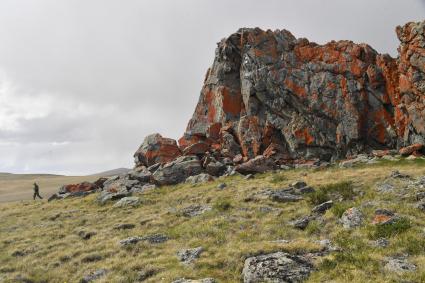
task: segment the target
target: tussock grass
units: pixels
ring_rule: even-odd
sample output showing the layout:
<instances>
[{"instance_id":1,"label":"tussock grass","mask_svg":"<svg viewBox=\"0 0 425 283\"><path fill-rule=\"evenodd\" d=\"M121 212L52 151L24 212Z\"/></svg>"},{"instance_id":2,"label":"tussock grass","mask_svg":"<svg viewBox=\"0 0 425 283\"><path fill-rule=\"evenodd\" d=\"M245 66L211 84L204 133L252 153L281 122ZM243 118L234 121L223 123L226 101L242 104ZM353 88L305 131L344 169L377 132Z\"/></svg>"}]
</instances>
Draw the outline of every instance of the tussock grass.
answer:
<instances>
[{"instance_id":1,"label":"tussock grass","mask_svg":"<svg viewBox=\"0 0 425 283\"><path fill-rule=\"evenodd\" d=\"M298 253L320 252L322 248L314 240L328 239L342 250L317 258L314 262L316 269L307 281L312 282L398 282L404 280L415 282L425 282L425 240L422 229L425 225L423 212L413 207L414 198L400 198L395 195L377 193L374 184L383 180L395 169L414 176L425 175L425 167L419 162L402 161L398 162L389 162L347 169L334 167L323 170L288 170L283 172L260 174L249 180L234 176L197 186L186 184L165 187L141 194L142 204L135 208L112 208L112 202L100 207L95 201L96 195L48 203L44 201L0 204L0 281L11 282L19 275L35 282L77 282L86 274L97 269L104 268L108 270L108 274L97 282L136 282L141 271L150 272L151 276L144 282L169 282L182 277L194 279L208 277L216 278L220 282L240 282L244 260L250 256L268 252L283 251ZM304 200L293 203L277 203L267 199L249 202L243 201L256 193L267 188L275 189L284 187L297 180L302 180L316 189L316 193L308 196ZM418 272L400 275L382 271L384 257L407 253L418 267ZM287 224L292 220L309 214L313 206L329 199L334 200L334 206L319 219L311 221L305 230L299 230ZM365 217L365 225L347 232L337 221L346 209L353 206L360 207ZM386 208L396 211L403 220L389 227L381 228L370 225L376 208ZM126 237L158 234L166 234L170 240L161 244L150 244L143 241L125 248L121 247L118 242ZM176 257L177 250L202 246L204 250L199 259L189 266L181 264ZM212 206L212 210L195 217L185 217L179 212L185 207L198 204ZM376 248L369 242L381 236L388 237L390 244L387 248ZM133 230L114 230L114 226L122 223L131 223L137 225ZM79 231L96 232L89 240L83 240L79 235ZM217 189L217 183L226 182L227 186L224 190ZM22 252L23 256L13 256L15 251Z\"/></svg>"}]
</instances>

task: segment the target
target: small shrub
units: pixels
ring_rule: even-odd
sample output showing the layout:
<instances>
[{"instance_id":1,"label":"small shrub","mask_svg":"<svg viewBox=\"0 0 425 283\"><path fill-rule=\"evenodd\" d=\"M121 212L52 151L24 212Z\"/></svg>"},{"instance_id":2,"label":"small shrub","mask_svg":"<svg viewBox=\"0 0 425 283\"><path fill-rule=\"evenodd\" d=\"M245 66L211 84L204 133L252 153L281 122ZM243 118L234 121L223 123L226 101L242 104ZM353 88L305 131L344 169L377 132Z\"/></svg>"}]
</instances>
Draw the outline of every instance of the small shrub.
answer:
<instances>
[{"instance_id":1,"label":"small shrub","mask_svg":"<svg viewBox=\"0 0 425 283\"><path fill-rule=\"evenodd\" d=\"M230 201L225 199L219 199L214 203L213 208L219 211L223 212L229 210L232 206Z\"/></svg>"},{"instance_id":2,"label":"small shrub","mask_svg":"<svg viewBox=\"0 0 425 283\"><path fill-rule=\"evenodd\" d=\"M416 237L413 235L407 235L398 240L397 246L400 246L404 248L405 252L411 255L417 255L421 254L425 252L425 239L422 239L422 236Z\"/></svg>"},{"instance_id":3,"label":"small shrub","mask_svg":"<svg viewBox=\"0 0 425 283\"><path fill-rule=\"evenodd\" d=\"M372 226L371 230L369 233L369 237L373 239L384 238L392 237L396 235L400 234L406 231L411 228L411 223L409 219L405 218L401 218L391 223Z\"/></svg>"}]
</instances>

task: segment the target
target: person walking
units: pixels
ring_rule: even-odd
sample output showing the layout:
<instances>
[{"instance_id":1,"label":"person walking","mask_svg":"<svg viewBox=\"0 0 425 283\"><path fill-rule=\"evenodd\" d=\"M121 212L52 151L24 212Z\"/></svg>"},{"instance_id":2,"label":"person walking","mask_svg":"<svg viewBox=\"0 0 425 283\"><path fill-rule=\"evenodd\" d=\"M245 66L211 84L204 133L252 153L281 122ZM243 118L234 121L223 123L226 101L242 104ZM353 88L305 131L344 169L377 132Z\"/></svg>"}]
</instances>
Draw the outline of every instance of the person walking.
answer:
<instances>
[{"instance_id":1,"label":"person walking","mask_svg":"<svg viewBox=\"0 0 425 283\"><path fill-rule=\"evenodd\" d=\"M34 190L33 198L35 201L36 197L39 197L41 200L42 198L39 193L39 187L37 183L35 181L33 185L34 185L33 191Z\"/></svg>"}]
</instances>

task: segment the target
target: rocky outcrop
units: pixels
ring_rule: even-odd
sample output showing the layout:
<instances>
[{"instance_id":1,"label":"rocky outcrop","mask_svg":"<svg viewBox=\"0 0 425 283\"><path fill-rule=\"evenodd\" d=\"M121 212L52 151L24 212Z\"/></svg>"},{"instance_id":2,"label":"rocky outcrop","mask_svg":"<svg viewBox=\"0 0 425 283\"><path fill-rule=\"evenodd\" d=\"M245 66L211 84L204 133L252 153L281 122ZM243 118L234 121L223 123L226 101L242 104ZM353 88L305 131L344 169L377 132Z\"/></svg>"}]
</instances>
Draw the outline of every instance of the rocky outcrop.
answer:
<instances>
[{"instance_id":1,"label":"rocky outcrop","mask_svg":"<svg viewBox=\"0 0 425 283\"><path fill-rule=\"evenodd\" d=\"M219 43L212 67L208 70L197 106L184 135L179 141L182 150L200 143L209 145L208 151L224 156L233 157L241 153L247 160L263 154L282 163L315 159L328 160L341 158L377 149L390 149L409 145L413 143L424 143L425 131L424 117L425 67L425 54L424 23L409 23L396 29L401 43L399 60L378 53L367 44L356 44L350 41L333 41L321 46L303 38L297 39L287 30L265 31L258 29L241 29Z\"/></svg>"}]
</instances>

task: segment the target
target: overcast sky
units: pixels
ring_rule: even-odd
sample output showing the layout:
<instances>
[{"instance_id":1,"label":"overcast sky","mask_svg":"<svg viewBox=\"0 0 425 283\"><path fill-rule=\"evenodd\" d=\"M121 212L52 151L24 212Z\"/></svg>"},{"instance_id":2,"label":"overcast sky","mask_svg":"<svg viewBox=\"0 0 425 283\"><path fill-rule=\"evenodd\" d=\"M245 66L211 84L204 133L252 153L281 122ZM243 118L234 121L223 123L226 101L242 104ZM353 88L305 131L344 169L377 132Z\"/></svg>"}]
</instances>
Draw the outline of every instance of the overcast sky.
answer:
<instances>
[{"instance_id":1,"label":"overcast sky","mask_svg":"<svg viewBox=\"0 0 425 283\"><path fill-rule=\"evenodd\" d=\"M417 0L296 1L220 0L153 0L149 1L117 0L0 0L0 172L79 174L87 174L119 167L133 167L132 155L148 133L159 132L165 136L176 138L181 136L197 102L205 72L212 62L217 41L242 27L260 27L264 29L288 29L297 37L306 37L312 41L323 43L333 39L348 39L358 42L367 42L380 52L395 56L398 43L394 30L395 26L409 21L425 19L425 2Z\"/></svg>"}]
</instances>

